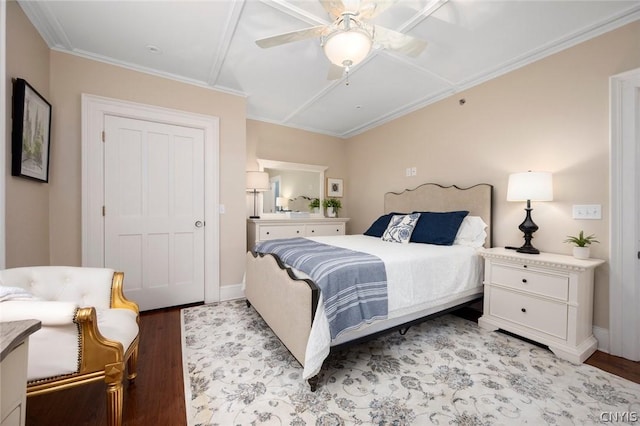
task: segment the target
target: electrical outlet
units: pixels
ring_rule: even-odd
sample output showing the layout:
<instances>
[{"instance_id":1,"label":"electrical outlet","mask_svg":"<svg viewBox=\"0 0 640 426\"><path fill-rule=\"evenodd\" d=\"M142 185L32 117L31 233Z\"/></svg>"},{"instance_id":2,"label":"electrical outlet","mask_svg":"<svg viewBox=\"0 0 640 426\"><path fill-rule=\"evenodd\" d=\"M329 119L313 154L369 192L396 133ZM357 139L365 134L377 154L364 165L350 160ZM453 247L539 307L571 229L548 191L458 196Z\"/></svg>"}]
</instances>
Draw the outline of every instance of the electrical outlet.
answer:
<instances>
[{"instance_id":1,"label":"electrical outlet","mask_svg":"<svg viewBox=\"0 0 640 426\"><path fill-rule=\"evenodd\" d=\"M406 168L405 174L406 172L406 177L410 177L411 175L411 168Z\"/></svg>"},{"instance_id":2,"label":"electrical outlet","mask_svg":"<svg viewBox=\"0 0 640 426\"><path fill-rule=\"evenodd\" d=\"M591 205L573 205L573 219L586 219L595 220L602 219L602 209L601 205L597 204Z\"/></svg>"},{"instance_id":3,"label":"electrical outlet","mask_svg":"<svg viewBox=\"0 0 640 426\"><path fill-rule=\"evenodd\" d=\"M415 166L411 168L411 176L417 176L417 169Z\"/></svg>"}]
</instances>

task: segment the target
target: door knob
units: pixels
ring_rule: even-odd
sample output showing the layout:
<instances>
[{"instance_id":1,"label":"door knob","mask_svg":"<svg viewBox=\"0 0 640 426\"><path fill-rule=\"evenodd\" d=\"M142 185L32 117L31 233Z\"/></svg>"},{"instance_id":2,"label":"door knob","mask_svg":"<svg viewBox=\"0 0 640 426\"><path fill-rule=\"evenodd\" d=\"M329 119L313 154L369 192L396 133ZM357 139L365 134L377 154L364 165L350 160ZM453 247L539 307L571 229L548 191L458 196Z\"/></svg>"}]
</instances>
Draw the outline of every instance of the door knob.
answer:
<instances>
[{"instance_id":1,"label":"door knob","mask_svg":"<svg viewBox=\"0 0 640 426\"><path fill-rule=\"evenodd\" d=\"M195 226L199 228L203 226L203 222L198 220L198 221L195 222Z\"/></svg>"}]
</instances>

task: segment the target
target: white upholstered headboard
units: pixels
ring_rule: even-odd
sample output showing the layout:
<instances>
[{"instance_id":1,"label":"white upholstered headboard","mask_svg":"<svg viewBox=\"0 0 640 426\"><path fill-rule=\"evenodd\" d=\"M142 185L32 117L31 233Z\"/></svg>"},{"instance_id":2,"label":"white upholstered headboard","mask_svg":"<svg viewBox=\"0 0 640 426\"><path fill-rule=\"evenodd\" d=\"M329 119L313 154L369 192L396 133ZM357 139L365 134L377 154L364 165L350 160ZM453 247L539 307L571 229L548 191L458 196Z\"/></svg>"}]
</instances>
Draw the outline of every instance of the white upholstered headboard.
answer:
<instances>
[{"instance_id":1,"label":"white upholstered headboard","mask_svg":"<svg viewBox=\"0 0 640 426\"><path fill-rule=\"evenodd\" d=\"M397 212L402 213L409 213L415 211L427 211L440 212L460 210L469 210L469 215L480 216L488 226L486 231L488 236L484 247L492 247L492 185L482 183L466 188L461 188L454 185L448 186L432 183L426 183L414 189L408 189L398 193L394 192L389 192L384 195L384 203L385 213Z\"/></svg>"}]
</instances>

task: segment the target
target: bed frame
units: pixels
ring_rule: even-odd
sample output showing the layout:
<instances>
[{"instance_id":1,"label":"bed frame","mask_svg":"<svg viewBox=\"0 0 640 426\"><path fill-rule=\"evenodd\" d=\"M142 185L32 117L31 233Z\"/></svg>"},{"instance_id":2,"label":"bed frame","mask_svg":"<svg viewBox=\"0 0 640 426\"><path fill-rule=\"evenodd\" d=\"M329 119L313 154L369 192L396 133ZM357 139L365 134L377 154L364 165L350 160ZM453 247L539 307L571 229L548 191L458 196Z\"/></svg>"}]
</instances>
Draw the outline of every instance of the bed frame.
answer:
<instances>
[{"instance_id":1,"label":"bed frame","mask_svg":"<svg viewBox=\"0 0 640 426\"><path fill-rule=\"evenodd\" d=\"M286 267L277 256L270 254L258 254L250 250L246 256L246 283L245 294L248 306L253 306L276 335L300 363L304 365L306 348L318 302L319 290L312 280L296 278L292 270ZM465 188L428 183L411 190L406 190L399 193L389 192L384 195L385 212L442 211L469 210L469 215L480 216L488 224L486 246L491 248L492 232L492 186L488 184L480 184ZM411 318L401 324L380 322L370 329L353 336L349 341L339 342L340 346L394 329L405 328L413 324L473 302L479 298L475 295L472 299L466 298L425 312L417 318ZM316 388L318 380L317 376L308 380L313 392Z\"/></svg>"}]
</instances>

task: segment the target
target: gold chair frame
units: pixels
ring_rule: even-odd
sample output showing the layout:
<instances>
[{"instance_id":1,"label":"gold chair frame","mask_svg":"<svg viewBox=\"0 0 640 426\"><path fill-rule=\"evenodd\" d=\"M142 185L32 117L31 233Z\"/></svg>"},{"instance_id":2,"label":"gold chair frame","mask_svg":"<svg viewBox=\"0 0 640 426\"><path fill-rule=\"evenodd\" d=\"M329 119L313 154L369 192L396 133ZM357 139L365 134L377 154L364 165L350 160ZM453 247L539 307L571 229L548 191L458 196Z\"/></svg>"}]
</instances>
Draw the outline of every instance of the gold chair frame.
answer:
<instances>
[{"instance_id":1,"label":"gold chair frame","mask_svg":"<svg viewBox=\"0 0 640 426\"><path fill-rule=\"evenodd\" d=\"M95 307L85 307L77 309L74 320L78 327L80 336L79 371L73 374L42 379L32 381L27 384L27 396L32 396L44 394L102 380L106 383L107 418L109 426L122 426L123 396L123 382L126 362L127 379L132 383L137 375L137 364L139 344L139 333L125 352L121 343L107 339L99 332ZM117 308L130 309L136 313L136 320L139 326L139 306L134 302L125 298L123 291L124 274L120 272L115 272L112 280L110 308Z\"/></svg>"}]
</instances>

